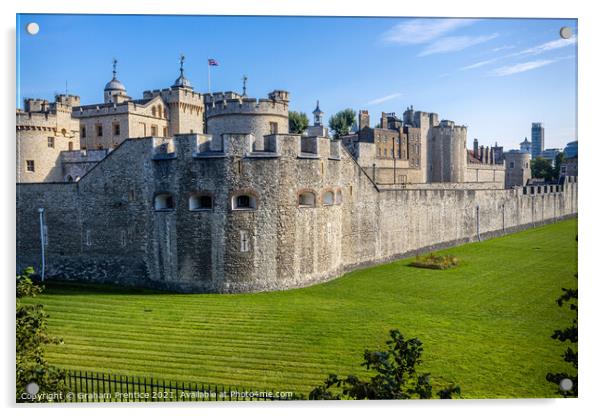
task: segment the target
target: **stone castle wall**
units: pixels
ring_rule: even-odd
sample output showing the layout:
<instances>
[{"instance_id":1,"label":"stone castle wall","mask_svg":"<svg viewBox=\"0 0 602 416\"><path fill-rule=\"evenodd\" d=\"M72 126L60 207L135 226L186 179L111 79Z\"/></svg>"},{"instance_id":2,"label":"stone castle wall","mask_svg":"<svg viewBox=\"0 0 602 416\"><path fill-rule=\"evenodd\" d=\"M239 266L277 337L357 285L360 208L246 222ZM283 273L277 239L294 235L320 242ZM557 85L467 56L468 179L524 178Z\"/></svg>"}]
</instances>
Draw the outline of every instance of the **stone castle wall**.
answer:
<instances>
[{"instance_id":1,"label":"stone castle wall","mask_svg":"<svg viewBox=\"0 0 602 416\"><path fill-rule=\"evenodd\" d=\"M62 169L59 158L61 152L71 150L79 149L80 142L77 123L71 119L69 110L65 112L60 105L56 112L30 112L18 111L16 115L16 146L17 150L16 161L16 182L60 182L64 180ZM28 171L27 165L28 160L34 161L34 171ZM52 141L52 147L49 142L50 137Z\"/></svg>"},{"instance_id":2,"label":"stone castle wall","mask_svg":"<svg viewBox=\"0 0 602 416\"><path fill-rule=\"evenodd\" d=\"M517 230L577 214L577 184L569 179L562 188L470 189L407 189L391 187L379 189L347 151L333 146L328 139L314 138L312 142L303 144L300 136L287 134L268 137L276 143L267 151L253 151L253 135L224 135L223 146L207 146L214 151L200 151L209 136L183 135L166 142L169 152L164 154L159 141L149 138L126 141L75 184L19 184L17 199L17 267L40 266L38 207L45 207L48 238L47 255L47 275L198 292L247 292L304 286L337 277L347 270L382 262L432 248L461 243ZM208 210L190 210L189 197L197 194L213 196L213 207ZM242 194L256 199L256 210L233 210L233 199ZM153 197L164 192L173 196L174 209L155 210ZM299 206L299 194L313 192L316 201L314 207Z\"/></svg>"}]
</instances>

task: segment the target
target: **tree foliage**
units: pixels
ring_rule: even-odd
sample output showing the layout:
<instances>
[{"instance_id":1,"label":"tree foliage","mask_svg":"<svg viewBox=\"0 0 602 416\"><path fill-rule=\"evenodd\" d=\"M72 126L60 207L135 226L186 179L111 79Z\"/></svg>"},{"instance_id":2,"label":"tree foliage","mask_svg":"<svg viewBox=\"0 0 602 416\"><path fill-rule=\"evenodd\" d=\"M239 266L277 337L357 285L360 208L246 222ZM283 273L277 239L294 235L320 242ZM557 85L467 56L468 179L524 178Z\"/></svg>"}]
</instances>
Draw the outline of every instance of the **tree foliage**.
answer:
<instances>
[{"instance_id":1,"label":"tree foliage","mask_svg":"<svg viewBox=\"0 0 602 416\"><path fill-rule=\"evenodd\" d=\"M373 370L376 374L368 380L362 380L353 374L343 378L334 374L330 374L322 385L317 387L311 391L309 398L313 400L368 399L410 399L414 398L425 399L432 398L433 392L429 373L418 373L416 367L422 362L421 357L423 350L422 343L418 338L414 338L406 340L398 329L390 330L391 339L386 342L388 351L365 351L363 365L369 370ZM440 399L450 399L461 392L459 385L452 384L436 393Z\"/></svg>"},{"instance_id":2,"label":"tree foliage","mask_svg":"<svg viewBox=\"0 0 602 416\"><path fill-rule=\"evenodd\" d=\"M564 159L564 154L565 153L561 152L556 155L553 170L554 178L557 179L560 177L560 170L561 166L564 162L565 158Z\"/></svg>"},{"instance_id":3,"label":"tree foliage","mask_svg":"<svg viewBox=\"0 0 602 416\"><path fill-rule=\"evenodd\" d=\"M303 112L289 111L289 132L295 134L302 134L307 128L309 124L309 120L307 115Z\"/></svg>"},{"instance_id":4,"label":"tree foliage","mask_svg":"<svg viewBox=\"0 0 602 416\"><path fill-rule=\"evenodd\" d=\"M351 128L355 120L355 112L349 108L338 112L334 115L330 117L329 122L329 126L333 133L333 138L338 138L341 136L349 134Z\"/></svg>"},{"instance_id":5,"label":"tree foliage","mask_svg":"<svg viewBox=\"0 0 602 416\"><path fill-rule=\"evenodd\" d=\"M546 183L552 181L554 177L554 170L550 161L541 157L537 157L536 159L531 162L531 174L533 178L538 178L545 179Z\"/></svg>"},{"instance_id":6,"label":"tree foliage","mask_svg":"<svg viewBox=\"0 0 602 416\"><path fill-rule=\"evenodd\" d=\"M34 297L42 292L43 287L37 285L31 280L34 273L33 268L27 268L22 274L16 276L16 398L18 402L29 402L34 401L38 402L51 401L57 394L66 393L65 372L49 365L44 357L44 346L48 344L55 344L62 343L60 339L47 335L47 315L40 304L23 304L22 299L28 297ZM26 386L31 383L35 383L40 389L34 397L23 394L33 392L27 391Z\"/></svg>"},{"instance_id":7,"label":"tree foliage","mask_svg":"<svg viewBox=\"0 0 602 416\"><path fill-rule=\"evenodd\" d=\"M578 397L578 376L577 372L578 366L578 354L577 350L578 336L578 308L577 304L578 296L578 289L562 288L563 294L557 299L557 303L561 308L565 303L575 314L570 326L566 328L553 331L552 338L563 343L567 341L575 347L575 350L570 346L567 347L563 356L565 362L570 363L575 370L575 374L569 374L564 372L558 373L548 373L546 379L550 382L554 383L559 386L559 393L565 397ZM565 379L572 381L572 388L568 390L563 389L561 383Z\"/></svg>"}]
</instances>

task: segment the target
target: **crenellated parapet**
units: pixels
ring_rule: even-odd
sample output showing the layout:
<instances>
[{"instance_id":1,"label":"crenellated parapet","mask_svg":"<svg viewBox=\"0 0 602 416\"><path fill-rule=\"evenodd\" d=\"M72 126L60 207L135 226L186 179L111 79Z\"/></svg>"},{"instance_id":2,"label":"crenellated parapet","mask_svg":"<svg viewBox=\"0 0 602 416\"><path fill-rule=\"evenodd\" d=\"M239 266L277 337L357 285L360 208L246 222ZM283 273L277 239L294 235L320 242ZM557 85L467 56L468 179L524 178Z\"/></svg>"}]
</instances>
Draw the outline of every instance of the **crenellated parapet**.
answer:
<instances>
[{"instance_id":1,"label":"crenellated parapet","mask_svg":"<svg viewBox=\"0 0 602 416\"><path fill-rule=\"evenodd\" d=\"M206 112L208 118L227 115L227 116L243 114L258 115L269 115L284 116L288 117L288 101L277 101L269 99L265 99L245 98L241 97L239 98L232 98L217 100L212 100L206 103Z\"/></svg>"},{"instance_id":2,"label":"crenellated parapet","mask_svg":"<svg viewBox=\"0 0 602 416\"><path fill-rule=\"evenodd\" d=\"M213 135L232 134L254 134L257 138L273 134L285 134L289 132L288 120L289 96L287 91L276 90L268 94L268 98L259 99L240 96L230 92L205 95L205 106L206 132Z\"/></svg>"}]
</instances>

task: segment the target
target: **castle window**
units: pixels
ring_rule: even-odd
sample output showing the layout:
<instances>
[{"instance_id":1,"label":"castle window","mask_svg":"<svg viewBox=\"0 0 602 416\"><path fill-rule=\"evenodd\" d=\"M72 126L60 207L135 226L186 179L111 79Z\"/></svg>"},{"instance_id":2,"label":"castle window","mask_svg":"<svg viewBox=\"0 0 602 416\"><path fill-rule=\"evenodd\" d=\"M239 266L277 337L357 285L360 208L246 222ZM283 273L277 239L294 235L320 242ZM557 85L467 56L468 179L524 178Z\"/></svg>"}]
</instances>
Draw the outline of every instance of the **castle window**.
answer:
<instances>
[{"instance_id":1,"label":"castle window","mask_svg":"<svg viewBox=\"0 0 602 416\"><path fill-rule=\"evenodd\" d=\"M102 125L96 125L96 133L97 137L101 137L103 136L103 132Z\"/></svg>"},{"instance_id":2,"label":"castle window","mask_svg":"<svg viewBox=\"0 0 602 416\"><path fill-rule=\"evenodd\" d=\"M120 135L120 124L118 123L114 123L113 126L113 135L118 136Z\"/></svg>"},{"instance_id":3,"label":"castle window","mask_svg":"<svg viewBox=\"0 0 602 416\"><path fill-rule=\"evenodd\" d=\"M237 195L232 198L232 210L254 210L257 206L257 202L255 197L247 194Z\"/></svg>"},{"instance_id":4,"label":"castle window","mask_svg":"<svg viewBox=\"0 0 602 416\"><path fill-rule=\"evenodd\" d=\"M81 138L85 138L86 136L86 128L84 125L81 129L81 135L80 133Z\"/></svg>"},{"instance_id":5,"label":"castle window","mask_svg":"<svg viewBox=\"0 0 602 416\"><path fill-rule=\"evenodd\" d=\"M161 118L162 114L163 110L162 112L162 108L160 104L157 108L157 117Z\"/></svg>"},{"instance_id":6,"label":"castle window","mask_svg":"<svg viewBox=\"0 0 602 416\"><path fill-rule=\"evenodd\" d=\"M511 166L509 166L512 170L514 167L514 162L512 160L509 165Z\"/></svg>"},{"instance_id":7,"label":"castle window","mask_svg":"<svg viewBox=\"0 0 602 416\"><path fill-rule=\"evenodd\" d=\"M160 193L155 196L154 201L154 206L156 211L173 210L175 206L174 199L172 195L168 193Z\"/></svg>"},{"instance_id":8,"label":"castle window","mask_svg":"<svg viewBox=\"0 0 602 416\"><path fill-rule=\"evenodd\" d=\"M240 243L241 241L240 250L242 252L248 252L250 249L250 240L247 231L241 230L240 233Z\"/></svg>"},{"instance_id":9,"label":"castle window","mask_svg":"<svg viewBox=\"0 0 602 416\"><path fill-rule=\"evenodd\" d=\"M308 191L300 194L299 193L299 198L298 203L299 207L314 207L315 205L315 194L312 192Z\"/></svg>"},{"instance_id":10,"label":"castle window","mask_svg":"<svg viewBox=\"0 0 602 416\"><path fill-rule=\"evenodd\" d=\"M270 134L277 134L278 132L278 124L275 122L271 122L269 123L270 129Z\"/></svg>"},{"instance_id":11,"label":"castle window","mask_svg":"<svg viewBox=\"0 0 602 416\"><path fill-rule=\"evenodd\" d=\"M338 206L339 205L342 203L342 192L341 190L337 190L335 196L335 202Z\"/></svg>"},{"instance_id":12,"label":"castle window","mask_svg":"<svg viewBox=\"0 0 602 416\"><path fill-rule=\"evenodd\" d=\"M26 170L29 172L35 172L35 165L34 160L27 160L26 163Z\"/></svg>"},{"instance_id":13,"label":"castle window","mask_svg":"<svg viewBox=\"0 0 602 416\"><path fill-rule=\"evenodd\" d=\"M323 205L329 206L334 204L334 195L332 191L325 191L322 198L323 202Z\"/></svg>"},{"instance_id":14,"label":"castle window","mask_svg":"<svg viewBox=\"0 0 602 416\"><path fill-rule=\"evenodd\" d=\"M167 110L165 107L163 110L163 118L167 119Z\"/></svg>"},{"instance_id":15,"label":"castle window","mask_svg":"<svg viewBox=\"0 0 602 416\"><path fill-rule=\"evenodd\" d=\"M163 127L163 137L168 137L168 131L167 127Z\"/></svg>"},{"instance_id":16,"label":"castle window","mask_svg":"<svg viewBox=\"0 0 602 416\"><path fill-rule=\"evenodd\" d=\"M48 137L48 147L50 148L54 148L55 146L55 142L54 137Z\"/></svg>"},{"instance_id":17,"label":"castle window","mask_svg":"<svg viewBox=\"0 0 602 416\"><path fill-rule=\"evenodd\" d=\"M190 196L189 201L189 211L211 210L213 207L213 201L211 195L206 195L199 194Z\"/></svg>"},{"instance_id":18,"label":"castle window","mask_svg":"<svg viewBox=\"0 0 602 416\"><path fill-rule=\"evenodd\" d=\"M151 136L156 137L158 134L158 127L155 125L151 125Z\"/></svg>"},{"instance_id":19,"label":"castle window","mask_svg":"<svg viewBox=\"0 0 602 416\"><path fill-rule=\"evenodd\" d=\"M88 228L85 233L85 245L87 246L91 246L92 244L91 236L91 232Z\"/></svg>"},{"instance_id":20,"label":"castle window","mask_svg":"<svg viewBox=\"0 0 602 416\"><path fill-rule=\"evenodd\" d=\"M71 142L68 142L68 149L69 151L73 151L73 142L69 141Z\"/></svg>"},{"instance_id":21,"label":"castle window","mask_svg":"<svg viewBox=\"0 0 602 416\"><path fill-rule=\"evenodd\" d=\"M152 108L152 116L155 117L156 117L156 109L154 105Z\"/></svg>"},{"instance_id":22,"label":"castle window","mask_svg":"<svg viewBox=\"0 0 602 416\"><path fill-rule=\"evenodd\" d=\"M125 247L127 243L127 235L126 230L121 230L121 247Z\"/></svg>"}]
</instances>

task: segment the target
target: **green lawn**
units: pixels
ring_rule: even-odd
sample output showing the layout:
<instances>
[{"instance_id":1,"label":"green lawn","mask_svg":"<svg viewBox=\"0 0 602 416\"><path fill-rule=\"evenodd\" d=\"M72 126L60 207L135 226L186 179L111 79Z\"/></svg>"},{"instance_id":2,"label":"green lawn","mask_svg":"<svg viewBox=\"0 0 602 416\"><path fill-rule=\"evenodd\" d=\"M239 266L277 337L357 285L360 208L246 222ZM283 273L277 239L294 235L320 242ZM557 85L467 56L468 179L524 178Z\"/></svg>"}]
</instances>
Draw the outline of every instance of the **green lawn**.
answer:
<instances>
[{"instance_id":1,"label":"green lawn","mask_svg":"<svg viewBox=\"0 0 602 416\"><path fill-rule=\"evenodd\" d=\"M333 281L307 288L278 292L240 295L187 295L123 289L87 284L49 283L41 299L50 315L50 332L64 339L64 344L48 347L47 357L52 364L71 369L160 377L167 379L283 389L306 393L330 374L364 374L361 364L363 350L383 348L390 328L398 328L406 337L418 337L425 343L422 370L431 372L435 387L453 381L460 383L464 398L521 397L548 397L556 395L554 387L544 380L547 372L566 369L561 357L563 346L550 338L553 330L567 325L571 316L568 310L559 308L555 302L563 287L575 287L577 266L577 220L569 220L508 236L440 251L460 258L461 266L448 270L409 268L410 259L350 273Z\"/></svg>"}]
</instances>

